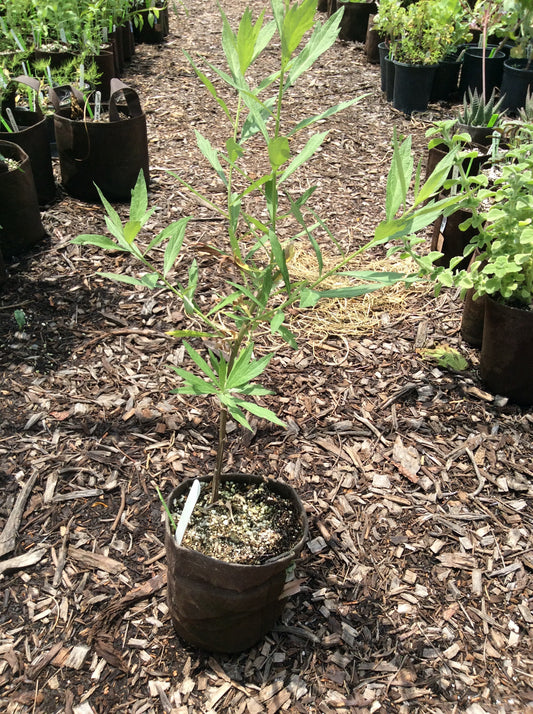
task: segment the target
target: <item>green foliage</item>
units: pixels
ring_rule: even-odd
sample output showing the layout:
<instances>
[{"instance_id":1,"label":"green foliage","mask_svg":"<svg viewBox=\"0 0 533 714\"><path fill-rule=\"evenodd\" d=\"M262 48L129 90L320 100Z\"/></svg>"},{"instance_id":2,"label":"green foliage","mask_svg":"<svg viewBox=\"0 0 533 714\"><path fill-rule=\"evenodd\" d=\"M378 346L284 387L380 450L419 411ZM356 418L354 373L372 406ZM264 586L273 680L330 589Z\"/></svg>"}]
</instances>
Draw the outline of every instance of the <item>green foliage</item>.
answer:
<instances>
[{"instance_id":1,"label":"green foliage","mask_svg":"<svg viewBox=\"0 0 533 714\"><path fill-rule=\"evenodd\" d=\"M452 274L454 265L437 277L441 283L456 285L464 291L474 288L476 298L486 293L514 306L530 308L533 302L533 125L529 125L529 141L523 133L521 143L504 154L500 176L488 187L480 186L474 197L476 211L470 223L478 227L478 237L467 247L470 253L477 249L476 258L468 271L464 270Z\"/></svg>"},{"instance_id":2,"label":"green foliage","mask_svg":"<svg viewBox=\"0 0 533 714\"><path fill-rule=\"evenodd\" d=\"M391 54L396 61L412 64L436 64L448 53L454 50L459 44L468 40L469 30L465 17L465 7L460 0L419 0L404 8L397 2L393 2L382 11L381 4L378 15L388 13L385 23L391 33Z\"/></svg>"},{"instance_id":3,"label":"green foliage","mask_svg":"<svg viewBox=\"0 0 533 714\"><path fill-rule=\"evenodd\" d=\"M433 348L428 348L420 350L421 355L437 363L439 367L459 372L468 369L469 363L459 352L459 351L447 345L443 345Z\"/></svg>"},{"instance_id":4,"label":"green foliage","mask_svg":"<svg viewBox=\"0 0 533 714\"><path fill-rule=\"evenodd\" d=\"M475 87L473 91L469 88L463 99L463 109L458 115L458 119L459 123L466 126L485 127L490 128L498 126L504 113L501 109L503 98L497 99L495 88L487 101L483 94L479 95Z\"/></svg>"},{"instance_id":5,"label":"green foliage","mask_svg":"<svg viewBox=\"0 0 533 714\"><path fill-rule=\"evenodd\" d=\"M220 204L176 174L176 179L226 223L228 241L199 248L212 257L215 267L224 266L227 290L206 304L196 296L202 278L195 258L185 270L184 262L192 250L183 251L187 217L173 223L143 247L142 230L149 217L145 182L141 174L133 192L129 218L124 224L110 204L101 196L107 213L106 224L111 237L91 234L78 236L73 242L130 253L143 266L141 275L104 274L113 279L135 286L169 290L181 301L191 324L189 328L168 333L180 338L210 340L206 356L188 341L183 343L194 369L172 367L182 382L175 392L215 397L220 406L219 443L212 496L216 497L224 450L228 417L250 429L249 414L282 425L275 413L255 400L271 393L256 382L267 367L272 354L257 356L254 351L255 336L266 328L295 348L297 341L285 323L292 306L310 307L323 297L353 297L409 278L399 273L349 272L350 277L362 283L345 288L321 290L324 279L346 267L357 254L428 225L440 212L455 203L450 198L437 203L431 196L440 190L454 157L449 158L424 187L416 173L415 204L403 219L395 220L395 209L406 205L412 170L409 144L396 144L394 165L397 177L390 178L387 190L387 220L379 227L374 239L349 256L341 255L335 267L325 271L320 242L329 231L310 205L315 185L295 194L295 186L306 183L288 180L311 159L324 142L328 131L310 132L314 125L360 100L359 96L292 125L284 110L286 99L296 81L336 40L341 14L332 15L324 24L315 23L316 0L288 3L284 0L271 0L273 20L265 21L263 12L255 22L247 9L235 31L222 11L222 43L228 69L207 64L212 80L199 62L187 57L199 79L216 102L228 123L227 137L220 147L213 145L208 137L196 131L197 147L211 167L225 197ZM317 259L320 274L310 279L294 279L289 268L296 244L306 240ZM277 71L263 77L250 69L273 38L279 50ZM237 97L233 104L226 101L229 88ZM265 167L263 176L255 173L258 162ZM157 259L162 247L164 251L163 267ZM262 150L264 161L256 160Z\"/></svg>"}]
</instances>

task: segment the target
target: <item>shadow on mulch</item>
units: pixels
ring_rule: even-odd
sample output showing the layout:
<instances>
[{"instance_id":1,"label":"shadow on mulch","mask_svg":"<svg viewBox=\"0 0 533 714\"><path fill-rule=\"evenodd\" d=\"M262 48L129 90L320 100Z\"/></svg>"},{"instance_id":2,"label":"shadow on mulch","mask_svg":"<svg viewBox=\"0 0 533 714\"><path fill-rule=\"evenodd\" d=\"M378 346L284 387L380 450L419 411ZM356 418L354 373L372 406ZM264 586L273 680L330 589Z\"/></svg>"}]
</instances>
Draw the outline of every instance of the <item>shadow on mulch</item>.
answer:
<instances>
[{"instance_id":1,"label":"shadow on mulch","mask_svg":"<svg viewBox=\"0 0 533 714\"><path fill-rule=\"evenodd\" d=\"M41 374L47 374L59 368L70 356L78 344L88 337L82 329L90 321L92 328L106 323L101 313L101 305L111 303L112 298L111 289L93 286L89 289L74 278L66 278L61 275L45 280L33 280L27 273L29 258L19 261L0 292L0 370L24 365Z\"/></svg>"}]
</instances>

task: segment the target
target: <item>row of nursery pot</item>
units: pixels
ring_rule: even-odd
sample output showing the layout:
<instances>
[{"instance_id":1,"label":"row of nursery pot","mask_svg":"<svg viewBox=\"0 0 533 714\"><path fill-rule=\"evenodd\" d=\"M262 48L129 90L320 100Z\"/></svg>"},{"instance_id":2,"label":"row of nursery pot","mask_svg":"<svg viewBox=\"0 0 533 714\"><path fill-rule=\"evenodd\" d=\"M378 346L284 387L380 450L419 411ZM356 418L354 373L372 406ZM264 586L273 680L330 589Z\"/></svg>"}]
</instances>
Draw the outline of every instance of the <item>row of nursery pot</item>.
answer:
<instances>
[{"instance_id":1,"label":"row of nursery pot","mask_svg":"<svg viewBox=\"0 0 533 714\"><path fill-rule=\"evenodd\" d=\"M146 184L149 180L149 164L146 119L137 93L117 78L111 79L108 104L96 104L76 88L69 85L49 90L50 102L55 114L45 116L41 108L40 83L35 78L20 76L11 81L0 105L0 116L5 126L11 126L11 131L0 131L0 142L4 149L1 154L10 161L4 162L0 185L0 253L5 258L21 255L44 238L39 207L50 204L57 198L58 190L55 181L52 162L52 144L58 156L62 188L68 194L84 201L99 201L96 184L109 200L129 201L140 171ZM32 99L33 111L16 103L16 96L21 93L27 100L28 92ZM52 119L52 135L48 124Z\"/></svg>"},{"instance_id":2,"label":"row of nursery pot","mask_svg":"<svg viewBox=\"0 0 533 714\"><path fill-rule=\"evenodd\" d=\"M528 87L533 86L533 67L531 63L531 52L533 48L533 7L524 0L479 0L472 8L460 0L420 0L405 8L400 0L381 0L378 13L373 21L373 29L381 34L383 40L380 46L381 87L396 108L409 114L413 111L424 111L430 101L454 100L463 96L470 88L488 97L496 87L500 89L508 111L513 112L523 105ZM475 34L480 38L472 43Z\"/></svg>"},{"instance_id":3,"label":"row of nursery pot","mask_svg":"<svg viewBox=\"0 0 533 714\"><path fill-rule=\"evenodd\" d=\"M4 15L0 14L0 91L9 76L29 74L39 79L45 84L61 85L79 80L82 86L87 85L102 92L105 99L111 77L120 76L126 63L134 55L136 42L161 42L168 33L168 7L151 6L156 0L147 0L141 4L124 0L111 0L96 4L65 1L55 5L39 3L27 3L26 13L22 12L19 1L7 0Z\"/></svg>"},{"instance_id":4,"label":"row of nursery pot","mask_svg":"<svg viewBox=\"0 0 533 714\"><path fill-rule=\"evenodd\" d=\"M294 102L285 102L293 85L337 39L342 12L331 15L324 23L315 22L316 0L302 0L301 4L270 0L273 20L263 14L255 21L247 9L235 31L222 11L222 44L228 67L208 66L217 81L208 78L204 68L188 56L191 66L214 99L228 124L227 140L212 144L208 136L196 131L197 146L214 172L223 200L214 199L210 180L204 188L175 175L175 180L212 211L225 231L206 246L187 236L191 216L183 216L155 235L150 231L147 186L142 174L134 188L128 218L123 221L102 193L109 235L82 234L73 240L76 245L121 253L139 266L137 275L128 260L120 260L125 271L105 276L141 290L167 291L182 304L188 323L168 332L184 344L187 363L172 367L179 379L174 392L215 402L219 412L215 460L198 479L181 483L164 499L169 610L176 632L189 643L213 651L241 651L258 642L275 623L290 590L293 565L306 540L308 526L304 507L291 487L261 476L227 473L225 458L229 421L251 430L250 417L270 421L277 429L286 426L270 405L273 393L258 382L276 353L258 338L267 331L296 348L297 340L286 321L292 306L310 310L320 299L338 297L352 298L416 276L348 270L349 262L370 248L409 239L414 225L422 230L440 215L452 213L458 200L454 195L438 196L459 150L453 146L422 186L417 184L413 205L407 208L401 189L409 187L411 176L405 181L403 162L411 154L409 141L395 147L387 188L386 217L369 243L348 255L340 252L336 266L326 270L321 245L331 235L309 201L317 189L305 180L288 181L298 170L300 174L327 137L323 120L361 100L359 96L293 124ZM317 264L316 276L303 278L292 274L290 258L298 246L315 253ZM200 269L227 275L225 287L208 296ZM263 77L260 68L262 51L267 47L279 57L277 70ZM339 271L354 281L351 286L324 291L323 281ZM265 174L257 177L258 152L263 151ZM228 89L237 94L236 102L226 102ZM209 261L197 261L194 254L211 256ZM340 248L334 239L327 253ZM303 131L307 138L301 145L297 138ZM402 205L404 215L395 217Z\"/></svg>"}]
</instances>

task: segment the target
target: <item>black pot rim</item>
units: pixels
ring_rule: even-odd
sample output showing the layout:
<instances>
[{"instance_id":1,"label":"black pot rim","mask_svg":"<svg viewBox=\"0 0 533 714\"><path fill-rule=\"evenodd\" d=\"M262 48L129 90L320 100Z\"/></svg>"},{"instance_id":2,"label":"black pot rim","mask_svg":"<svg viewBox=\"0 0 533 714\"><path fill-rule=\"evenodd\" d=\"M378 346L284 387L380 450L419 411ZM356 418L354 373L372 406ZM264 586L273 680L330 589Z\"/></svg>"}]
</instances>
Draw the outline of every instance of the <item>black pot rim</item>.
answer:
<instances>
[{"instance_id":1,"label":"black pot rim","mask_svg":"<svg viewBox=\"0 0 533 714\"><path fill-rule=\"evenodd\" d=\"M302 528L302 535L296 544L289 550L260 564L246 564L232 563L214 558L197 551L191 551L187 548L177 545L171 531L168 515L165 511L165 522L166 542L171 543L173 547L179 551L188 552L194 552L196 557L203 559L208 563L215 563L237 569L243 572L271 565L283 560L292 561L302 550L308 537L308 522L304 506L295 489L285 482L279 479L269 479L262 476L235 472L221 474L221 482L234 480L239 481L253 481L266 484L274 490L285 493L298 509ZM196 479L192 477L186 479L173 489L166 501L168 507L172 503L177 492L187 491ZM211 476L197 477L202 482L207 483L211 481Z\"/></svg>"}]
</instances>

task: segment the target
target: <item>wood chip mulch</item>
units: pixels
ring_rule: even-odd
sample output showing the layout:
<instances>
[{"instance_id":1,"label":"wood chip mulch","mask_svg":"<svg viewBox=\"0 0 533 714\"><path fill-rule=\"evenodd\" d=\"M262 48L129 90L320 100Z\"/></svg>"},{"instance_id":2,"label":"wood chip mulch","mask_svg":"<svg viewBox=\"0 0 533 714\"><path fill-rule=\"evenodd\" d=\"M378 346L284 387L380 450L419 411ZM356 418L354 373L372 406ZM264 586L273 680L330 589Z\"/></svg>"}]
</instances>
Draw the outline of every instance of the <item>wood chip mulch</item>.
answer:
<instances>
[{"instance_id":1,"label":"wood chip mulch","mask_svg":"<svg viewBox=\"0 0 533 714\"><path fill-rule=\"evenodd\" d=\"M403 296L360 304L363 317L347 307L341 330L308 316L298 351L277 344L266 380L278 395L267 402L289 425L287 431L256 421L252 435L234 427L229 446L227 470L253 471L285 479L298 489L310 517L311 539L299 560L284 618L261 644L237 656L212 655L189 648L173 634L166 601L162 514L154 485L166 493L185 477L210 470L214 462L214 404L170 394L173 373L167 366L185 361L184 347L165 333L183 321L182 309L167 297L113 284L97 276L98 270L135 270L123 255L106 255L69 244L77 233L104 231L102 208L63 196L42 215L50 238L34 252L9 266L10 276L0 295L0 486L0 710L12 714L107 714L114 712L182 714L369 713L533 713L533 413L485 391L478 374L479 353L460 341L461 300L452 292L434 298L430 287L406 290ZM293 91L291 121L361 93L365 99L328 122L329 140L306 170L306 182L319 184L315 205L346 250L363 243L382 217L392 132L412 133L419 158L424 159L424 130L431 117L449 115L451 107L432 105L426 114L409 120L387 106L379 89L379 68L367 62L362 45L337 42ZM224 228L166 172L168 168L216 193L218 188L195 146L194 127L220 146L224 136L223 117L187 65L182 48L222 63L216 4L191 0L171 18L170 35L162 46L141 45L123 77L138 90L148 119L152 171L151 202L159 207L149 226L155 231L181 215L193 214L192 242L211 242ZM471 366L463 373L448 372L428 361L419 350L447 343L461 351ZM242 4L222 2L232 21L240 14ZM13 311L23 310L28 322L20 329ZM267 335L258 350L273 347ZM209 298L207 277L200 290Z\"/></svg>"}]
</instances>

